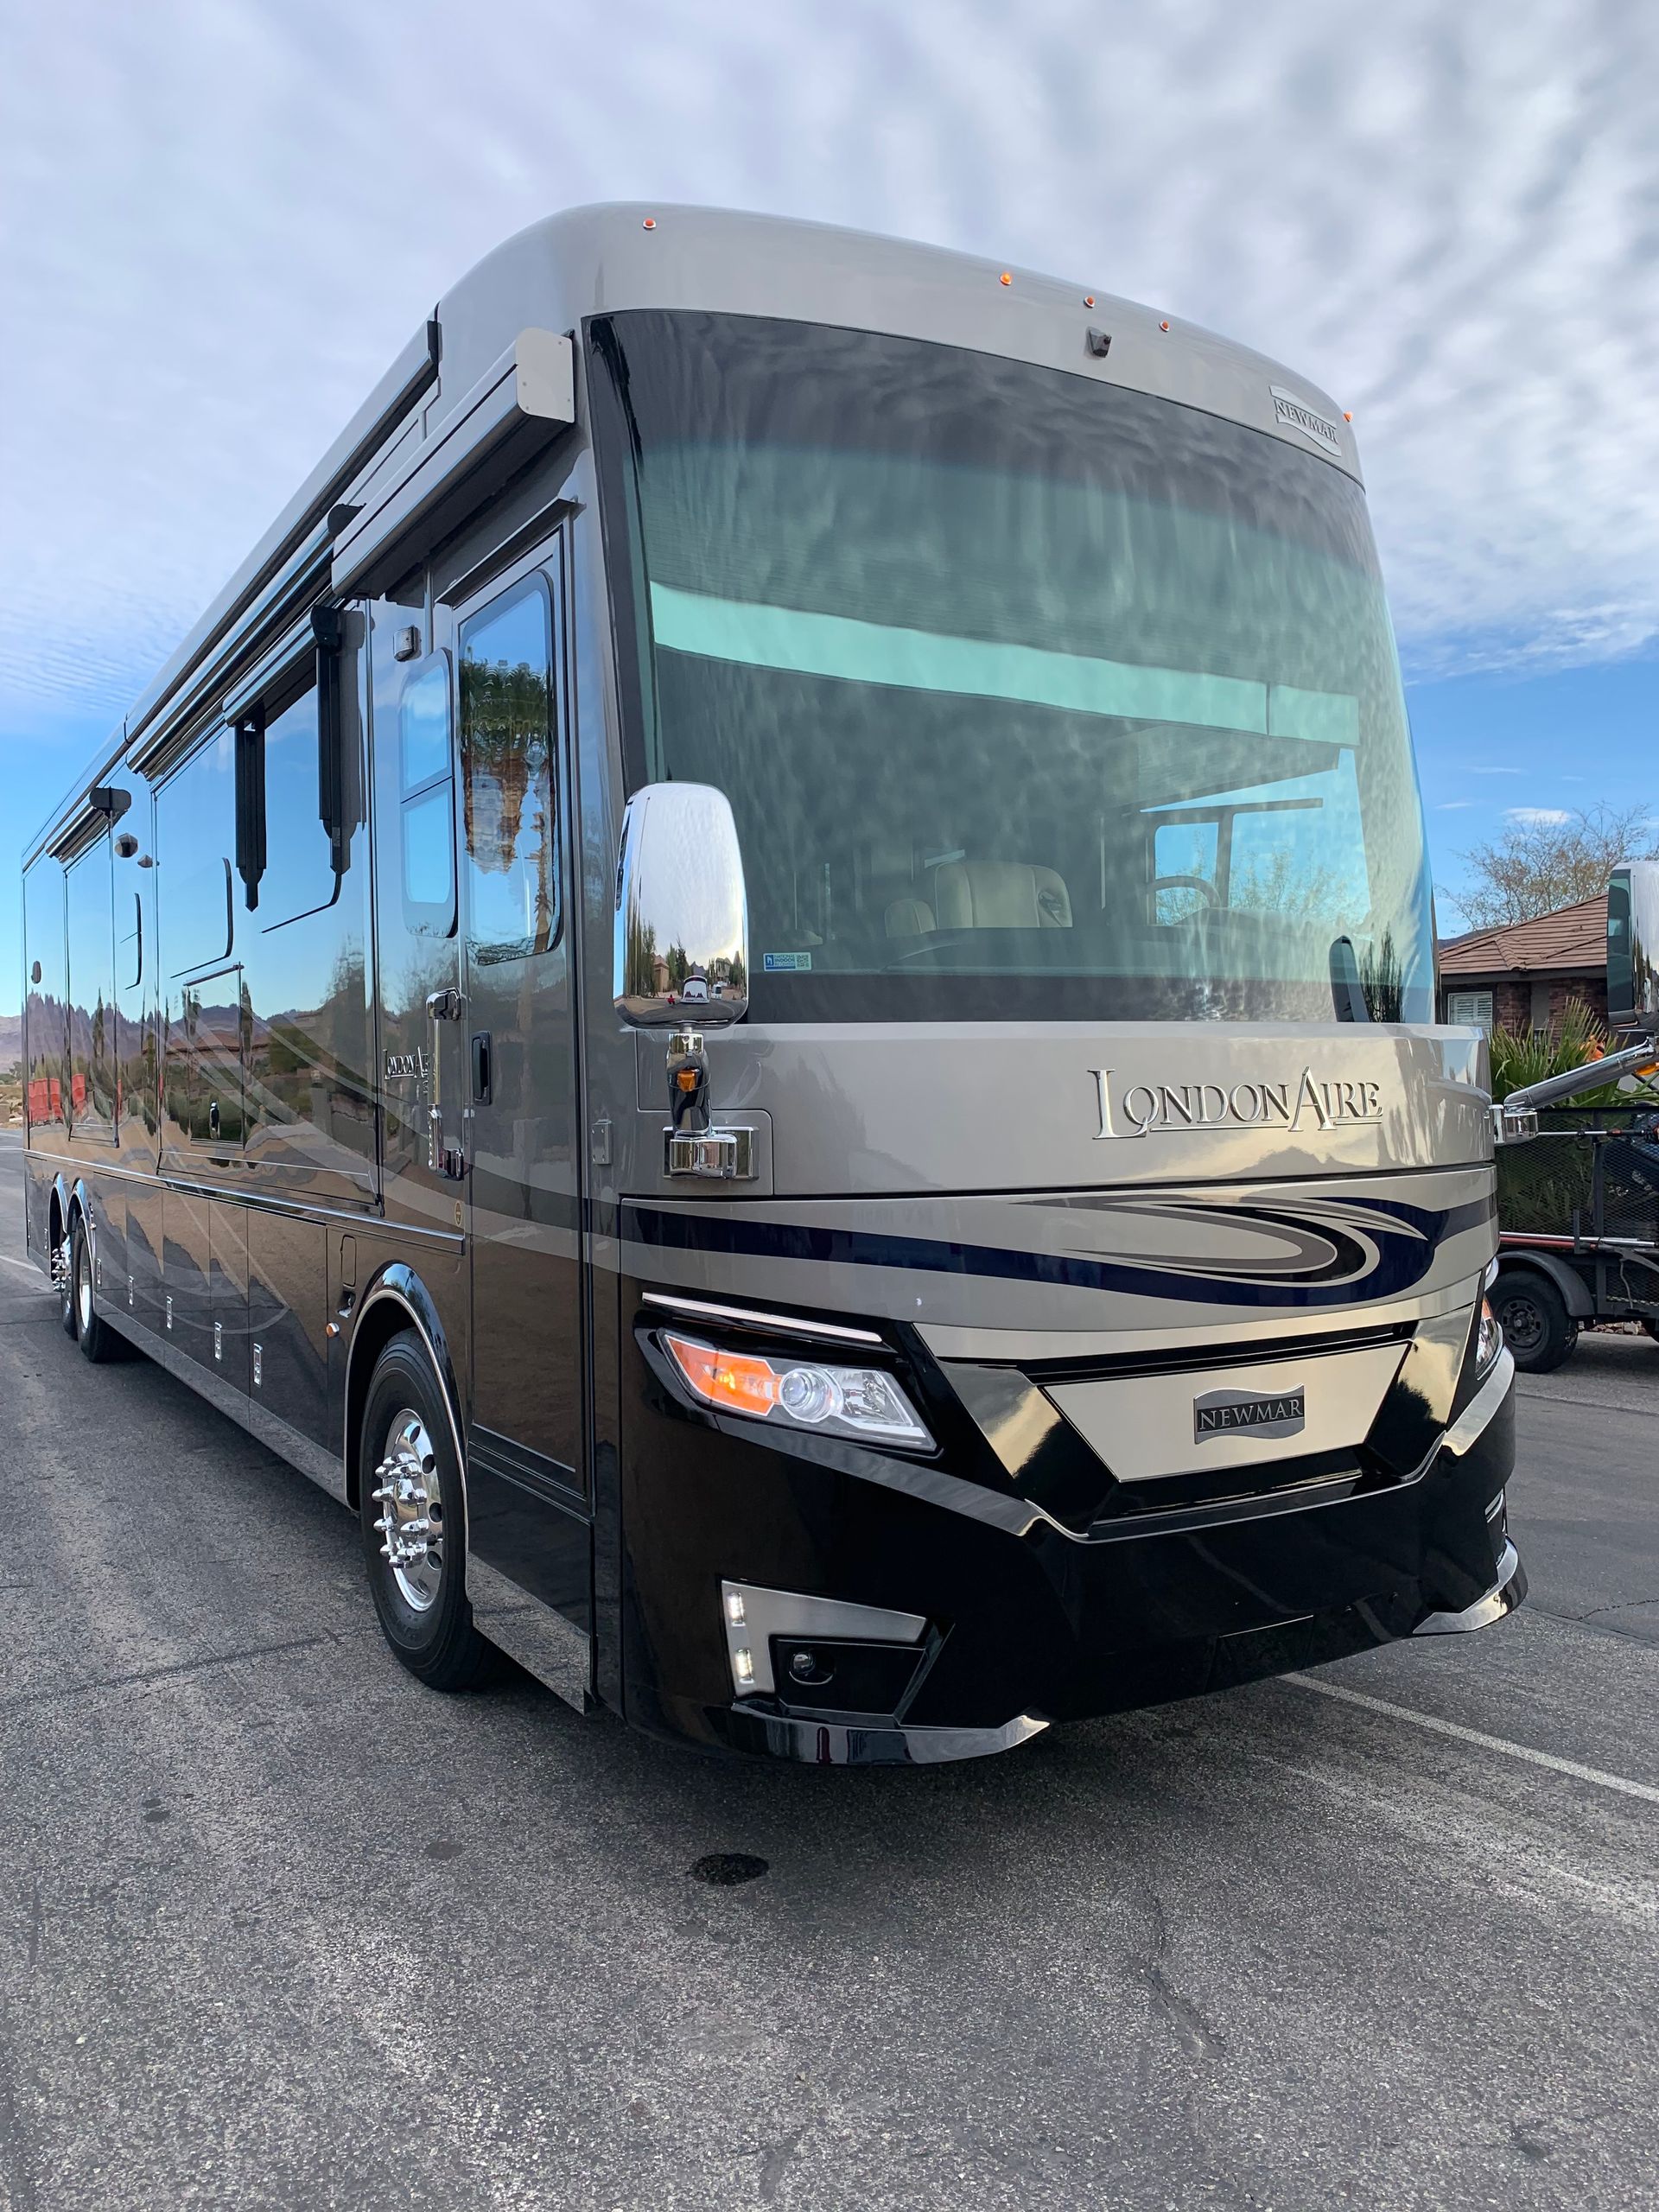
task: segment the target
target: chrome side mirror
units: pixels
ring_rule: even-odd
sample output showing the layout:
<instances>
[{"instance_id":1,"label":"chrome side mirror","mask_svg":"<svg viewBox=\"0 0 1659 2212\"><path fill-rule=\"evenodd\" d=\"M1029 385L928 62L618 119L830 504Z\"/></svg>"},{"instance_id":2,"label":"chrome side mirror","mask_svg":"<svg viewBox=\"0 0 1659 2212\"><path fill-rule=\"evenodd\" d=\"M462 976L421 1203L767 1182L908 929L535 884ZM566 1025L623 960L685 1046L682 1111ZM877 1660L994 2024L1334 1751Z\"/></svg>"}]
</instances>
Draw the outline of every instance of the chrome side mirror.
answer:
<instances>
[{"instance_id":1,"label":"chrome side mirror","mask_svg":"<svg viewBox=\"0 0 1659 2212\"><path fill-rule=\"evenodd\" d=\"M1659 863L1631 861L1613 870L1608 890L1607 924L1607 980L1608 1016L1611 1026L1652 1031L1659 1022Z\"/></svg>"},{"instance_id":2,"label":"chrome side mirror","mask_svg":"<svg viewBox=\"0 0 1659 2212\"><path fill-rule=\"evenodd\" d=\"M748 1010L748 954L747 900L741 855L729 803L722 792L707 786L669 782L645 786L628 801L623 822L618 866L613 931L614 1003L620 1016L633 1027L685 1030L725 1027L741 1020Z\"/></svg>"}]
</instances>

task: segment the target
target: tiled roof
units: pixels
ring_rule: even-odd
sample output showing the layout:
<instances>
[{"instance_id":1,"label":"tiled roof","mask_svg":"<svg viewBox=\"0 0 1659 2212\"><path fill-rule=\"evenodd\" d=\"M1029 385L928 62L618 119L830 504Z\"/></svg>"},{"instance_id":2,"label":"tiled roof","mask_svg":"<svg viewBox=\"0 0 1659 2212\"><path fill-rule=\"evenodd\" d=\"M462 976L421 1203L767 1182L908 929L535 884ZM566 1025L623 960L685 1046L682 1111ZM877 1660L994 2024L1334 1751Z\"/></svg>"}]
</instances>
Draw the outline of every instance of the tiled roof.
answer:
<instances>
[{"instance_id":1,"label":"tiled roof","mask_svg":"<svg viewBox=\"0 0 1659 2212\"><path fill-rule=\"evenodd\" d=\"M1605 893L1523 923L1470 932L1440 944L1440 961L1442 976L1482 976L1600 972L1605 968L1606 897Z\"/></svg>"}]
</instances>

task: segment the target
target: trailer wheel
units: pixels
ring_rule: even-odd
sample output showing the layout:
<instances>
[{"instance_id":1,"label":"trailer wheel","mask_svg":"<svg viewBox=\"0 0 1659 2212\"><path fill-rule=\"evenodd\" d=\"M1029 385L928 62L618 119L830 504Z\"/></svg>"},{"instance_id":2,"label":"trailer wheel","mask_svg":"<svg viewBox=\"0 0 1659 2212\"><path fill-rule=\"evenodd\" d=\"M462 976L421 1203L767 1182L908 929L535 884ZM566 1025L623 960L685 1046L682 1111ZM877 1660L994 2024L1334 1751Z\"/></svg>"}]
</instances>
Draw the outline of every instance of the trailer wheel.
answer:
<instances>
[{"instance_id":1,"label":"trailer wheel","mask_svg":"<svg viewBox=\"0 0 1659 2212\"><path fill-rule=\"evenodd\" d=\"M117 1359L123 1350L123 1342L96 1312L95 1281L92 1243L84 1216L77 1212L72 1228L69 1267L69 1294L73 1313L73 1332L85 1357L97 1364Z\"/></svg>"},{"instance_id":2,"label":"trailer wheel","mask_svg":"<svg viewBox=\"0 0 1659 2212\"><path fill-rule=\"evenodd\" d=\"M360 1434L360 1520L372 1593L383 1631L397 1658L429 1687L446 1692L469 1689L492 1671L494 1652L474 1628L464 1587L466 1547L464 1492L446 1402L416 1334L405 1331L385 1344L370 1379Z\"/></svg>"},{"instance_id":3,"label":"trailer wheel","mask_svg":"<svg viewBox=\"0 0 1659 2212\"><path fill-rule=\"evenodd\" d=\"M1514 1268L1501 1271L1491 1295L1491 1302L1518 1370L1531 1373L1548 1372L1559 1367L1573 1351L1578 1339L1578 1325L1568 1314L1560 1293L1548 1278L1529 1269Z\"/></svg>"}]
</instances>

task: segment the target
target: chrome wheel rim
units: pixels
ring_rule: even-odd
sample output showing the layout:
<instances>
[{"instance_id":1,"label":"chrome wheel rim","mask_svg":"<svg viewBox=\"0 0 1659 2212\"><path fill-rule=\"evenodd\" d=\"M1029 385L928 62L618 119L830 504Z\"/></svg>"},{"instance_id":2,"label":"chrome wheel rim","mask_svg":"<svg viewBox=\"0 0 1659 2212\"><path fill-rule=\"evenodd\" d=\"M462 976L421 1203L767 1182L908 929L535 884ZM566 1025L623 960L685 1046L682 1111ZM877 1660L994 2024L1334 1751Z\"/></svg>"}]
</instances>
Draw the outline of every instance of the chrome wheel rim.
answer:
<instances>
[{"instance_id":1,"label":"chrome wheel rim","mask_svg":"<svg viewBox=\"0 0 1659 2212\"><path fill-rule=\"evenodd\" d=\"M86 1243L83 1239L77 1250L74 1266L74 1291L79 1326L84 1335L90 1328L92 1319L92 1282Z\"/></svg>"},{"instance_id":2,"label":"chrome wheel rim","mask_svg":"<svg viewBox=\"0 0 1659 2212\"><path fill-rule=\"evenodd\" d=\"M425 1612L437 1601L442 1580L443 1557L443 1503L436 1455L422 1414L406 1406L393 1415L386 1428L372 1497L382 1509L374 1525L381 1535L380 1555L388 1561L398 1592L413 1611Z\"/></svg>"}]
</instances>

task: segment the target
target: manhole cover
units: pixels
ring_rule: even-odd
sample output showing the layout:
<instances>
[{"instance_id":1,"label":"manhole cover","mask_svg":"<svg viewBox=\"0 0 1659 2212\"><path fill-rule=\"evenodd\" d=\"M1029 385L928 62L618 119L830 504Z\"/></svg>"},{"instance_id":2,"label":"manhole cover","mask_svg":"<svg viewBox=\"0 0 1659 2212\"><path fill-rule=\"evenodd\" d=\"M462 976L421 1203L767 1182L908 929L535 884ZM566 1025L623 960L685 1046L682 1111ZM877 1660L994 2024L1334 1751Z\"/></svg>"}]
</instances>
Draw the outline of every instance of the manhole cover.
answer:
<instances>
[{"instance_id":1,"label":"manhole cover","mask_svg":"<svg viewBox=\"0 0 1659 2212\"><path fill-rule=\"evenodd\" d=\"M705 1855L696 1861L689 1871L692 1878L711 1886L734 1886L764 1876L769 1870L768 1862L763 1858L742 1853L717 1853Z\"/></svg>"}]
</instances>

